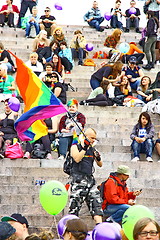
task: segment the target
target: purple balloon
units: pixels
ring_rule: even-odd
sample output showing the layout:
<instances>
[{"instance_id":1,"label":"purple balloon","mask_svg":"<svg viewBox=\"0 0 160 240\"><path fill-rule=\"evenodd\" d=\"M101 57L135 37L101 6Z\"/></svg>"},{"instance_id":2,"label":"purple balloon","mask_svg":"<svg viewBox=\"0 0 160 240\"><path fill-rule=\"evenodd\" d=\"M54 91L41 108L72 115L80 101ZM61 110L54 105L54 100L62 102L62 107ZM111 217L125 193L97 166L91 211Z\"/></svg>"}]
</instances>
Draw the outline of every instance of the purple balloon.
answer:
<instances>
[{"instance_id":1,"label":"purple balloon","mask_svg":"<svg viewBox=\"0 0 160 240\"><path fill-rule=\"evenodd\" d=\"M79 219L79 217L76 217L78 216L71 214L69 214L60 219L59 223L58 221L57 231L58 229L58 234L59 234L61 238L63 238L64 230L65 226L67 221L73 219Z\"/></svg>"},{"instance_id":2,"label":"purple balloon","mask_svg":"<svg viewBox=\"0 0 160 240\"><path fill-rule=\"evenodd\" d=\"M92 240L92 231L89 231L87 237L86 236L85 240Z\"/></svg>"},{"instance_id":3,"label":"purple balloon","mask_svg":"<svg viewBox=\"0 0 160 240\"><path fill-rule=\"evenodd\" d=\"M92 51L94 47L93 48L93 44L89 43L87 44L86 45L86 50L88 51Z\"/></svg>"},{"instance_id":4,"label":"purple balloon","mask_svg":"<svg viewBox=\"0 0 160 240\"><path fill-rule=\"evenodd\" d=\"M104 18L108 21L110 20L112 16L111 15L111 14L107 12L104 14Z\"/></svg>"},{"instance_id":5,"label":"purple balloon","mask_svg":"<svg viewBox=\"0 0 160 240\"><path fill-rule=\"evenodd\" d=\"M20 108L20 104L19 100L15 97L11 97L8 102L8 104L11 110L12 110L16 112L18 112Z\"/></svg>"},{"instance_id":6,"label":"purple balloon","mask_svg":"<svg viewBox=\"0 0 160 240\"><path fill-rule=\"evenodd\" d=\"M132 7L131 7L128 12L130 13L128 14L135 14L136 12L136 8Z\"/></svg>"},{"instance_id":7,"label":"purple balloon","mask_svg":"<svg viewBox=\"0 0 160 240\"><path fill-rule=\"evenodd\" d=\"M58 10L62 10L63 9L61 5L62 4L56 3L55 3L54 7Z\"/></svg>"},{"instance_id":8,"label":"purple balloon","mask_svg":"<svg viewBox=\"0 0 160 240\"><path fill-rule=\"evenodd\" d=\"M96 225L97 226L93 229L92 238L94 240L121 240L121 236L120 232L117 227L110 223L104 222L103 223Z\"/></svg>"}]
</instances>

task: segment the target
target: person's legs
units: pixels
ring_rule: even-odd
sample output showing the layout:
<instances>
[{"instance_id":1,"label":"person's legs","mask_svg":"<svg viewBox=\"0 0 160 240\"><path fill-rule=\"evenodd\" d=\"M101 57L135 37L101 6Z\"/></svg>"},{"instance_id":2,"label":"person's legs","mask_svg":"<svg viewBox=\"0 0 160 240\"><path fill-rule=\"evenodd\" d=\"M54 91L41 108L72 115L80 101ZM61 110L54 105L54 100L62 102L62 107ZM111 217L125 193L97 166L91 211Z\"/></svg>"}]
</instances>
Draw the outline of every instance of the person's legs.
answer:
<instances>
[{"instance_id":1,"label":"person's legs","mask_svg":"<svg viewBox=\"0 0 160 240\"><path fill-rule=\"evenodd\" d=\"M146 103L148 102L144 99L146 98L138 94L137 97L139 99L145 103Z\"/></svg>"},{"instance_id":2,"label":"person's legs","mask_svg":"<svg viewBox=\"0 0 160 240\"><path fill-rule=\"evenodd\" d=\"M14 27L14 13L10 13L8 16L8 26L10 27Z\"/></svg>"},{"instance_id":3,"label":"person's legs","mask_svg":"<svg viewBox=\"0 0 160 240\"><path fill-rule=\"evenodd\" d=\"M7 66L7 72L12 72L13 71L13 67L8 61L5 65Z\"/></svg>"},{"instance_id":4,"label":"person's legs","mask_svg":"<svg viewBox=\"0 0 160 240\"><path fill-rule=\"evenodd\" d=\"M86 202L89 209L90 213L93 217L96 223L101 223L102 221L103 212L101 206L101 202L100 193L98 189L97 190L97 186L94 185L93 187L89 189L86 199Z\"/></svg>"},{"instance_id":5,"label":"person's legs","mask_svg":"<svg viewBox=\"0 0 160 240\"><path fill-rule=\"evenodd\" d=\"M157 38L155 37L153 37L151 47L151 52L152 62L152 66L154 66L156 59L156 51L155 50Z\"/></svg>"},{"instance_id":6,"label":"person's legs","mask_svg":"<svg viewBox=\"0 0 160 240\"><path fill-rule=\"evenodd\" d=\"M78 53L76 49L75 48L71 48L72 56L73 59L78 58Z\"/></svg>"},{"instance_id":7,"label":"person's legs","mask_svg":"<svg viewBox=\"0 0 160 240\"><path fill-rule=\"evenodd\" d=\"M111 20L111 26L112 28L116 28L117 24L117 22L118 20L116 15L112 15Z\"/></svg>"},{"instance_id":8,"label":"person's legs","mask_svg":"<svg viewBox=\"0 0 160 240\"><path fill-rule=\"evenodd\" d=\"M121 22L117 20L117 28L121 29L122 30L123 30L123 26L122 22Z\"/></svg>"},{"instance_id":9,"label":"person's legs","mask_svg":"<svg viewBox=\"0 0 160 240\"><path fill-rule=\"evenodd\" d=\"M98 87L100 86L100 82L96 79L92 77L91 76L90 83L91 87L93 90Z\"/></svg>"},{"instance_id":10,"label":"person's legs","mask_svg":"<svg viewBox=\"0 0 160 240\"><path fill-rule=\"evenodd\" d=\"M139 30L139 18L137 17L136 16L133 20L133 26L135 27L136 31Z\"/></svg>"},{"instance_id":11,"label":"person's legs","mask_svg":"<svg viewBox=\"0 0 160 240\"><path fill-rule=\"evenodd\" d=\"M49 135L45 135L47 136L42 136L41 139L43 145L45 150L47 153L51 153L51 145L49 137Z\"/></svg>"},{"instance_id":12,"label":"person's legs","mask_svg":"<svg viewBox=\"0 0 160 240\"><path fill-rule=\"evenodd\" d=\"M21 4L21 6L19 16L17 27L19 27L20 29L21 25L21 18L24 17L26 12L27 12L28 6L28 2L24 2L24 0Z\"/></svg>"},{"instance_id":13,"label":"person's legs","mask_svg":"<svg viewBox=\"0 0 160 240\"><path fill-rule=\"evenodd\" d=\"M57 25L56 23L53 23L50 28L51 29L50 34L51 32L51 36L53 36L54 29L58 26Z\"/></svg>"},{"instance_id":14,"label":"person's legs","mask_svg":"<svg viewBox=\"0 0 160 240\"><path fill-rule=\"evenodd\" d=\"M152 154L154 145L152 139L147 139L143 144L145 154L146 152L146 157L152 157Z\"/></svg>"},{"instance_id":15,"label":"person's legs","mask_svg":"<svg viewBox=\"0 0 160 240\"><path fill-rule=\"evenodd\" d=\"M141 143L139 143L135 140L134 139L131 145L131 149L132 148L134 154L134 158L137 157L139 158L140 157L141 147Z\"/></svg>"},{"instance_id":16,"label":"person's legs","mask_svg":"<svg viewBox=\"0 0 160 240\"><path fill-rule=\"evenodd\" d=\"M144 51L146 55L146 57L148 64L151 62L151 58L150 51L152 43L152 38L150 38L152 37L148 38L146 42L145 41Z\"/></svg>"},{"instance_id":17,"label":"person's legs","mask_svg":"<svg viewBox=\"0 0 160 240\"><path fill-rule=\"evenodd\" d=\"M36 1L28 1L28 6L31 14L32 14L32 10L33 6L36 6Z\"/></svg>"},{"instance_id":18,"label":"person's legs","mask_svg":"<svg viewBox=\"0 0 160 240\"><path fill-rule=\"evenodd\" d=\"M74 214L78 216L79 212L81 208L82 204L84 201L86 197L86 182L85 182L81 179L79 179L79 176L74 176L73 178L72 176L71 187L71 191L69 205L69 214Z\"/></svg>"},{"instance_id":19,"label":"person's legs","mask_svg":"<svg viewBox=\"0 0 160 240\"><path fill-rule=\"evenodd\" d=\"M131 89L137 90L138 86L140 85L141 79L139 79L134 82L130 82Z\"/></svg>"},{"instance_id":20,"label":"person's legs","mask_svg":"<svg viewBox=\"0 0 160 240\"><path fill-rule=\"evenodd\" d=\"M4 26L5 20L5 15L4 14L0 14L0 26Z\"/></svg>"},{"instance_id":21,"label":"person's legs","mask_svg":"<svg viewBox=\"0 0 160 240\"><path fill-rule=\"evenodd\" d=\"M82 48L78 48L78 54L79 64L81 64L82 66L83 62L83 55L84 49Z\"/></svg>"},{"instance_id":22,"label":"person's legs","mask_svg":"<svg viewBox=\"0 0 160 240\"><path fill-rule=\"evenodd\" d=\"M34 22L33 24L35 28L36 32L36 35L38 35L40 31L40 28L38 23Z\"/></svg>"},{"instance_id":23,"label":"person's legs","mask_svg":"<svg viewBox=\"0 0 160 240\"><path fill-rule=\"evenodd\" d=\"M106 209L103 210L104 214L104 215L111 216L114 221L118 223L121 223L124 212L131 206L127 204L110 204L112 205L108 205Z\"/></svg>"},{"instance_id":24,"label":"person's legs","mask_svg":"<svg viewBox=\"0 0 160 240\"><path fill-rule=\"evenodd\" d=\"M33 24L29 22L27 23L26 24L26 37L29 37L30 33L31 27Z\"/></svg>"},{"instance_id":25,"label":"person's legs","mask_svg":"<svg viewBox=\"0 0 160 240\"><path fill-rule=\"evenodd\" d=\"M136 53L129 56L135 56L137 58L137 62L138 64L142 64L143 63L142 60L143 59L145 55L142 53Z\"/></svg>"},{"instance_id":26,"label":"person's legs","mask_svg":"<svg viewBox=\"0 0 160 240\"><path fill-rule=\"evenodd\" d=\"M130 26L131 22L130 18L126 18L126 30L130 30Z\"/></svg>"},{"instance_id":27,"label":"person's legs","mask_svg":"<svg viewBox=\"0 0 160 240\"><path fill-rule=\"evenodd\" d=\"M58 149L59 155L63 155L65 157L69 147L71 146L73 138L72 136L68 137L60 137L59 140L59 151Z\"/></svg>"},{"instance_id":28,"label":"person's legs","mask_svg":"<svg viewBox=\"0 0 160 240\"><path fill-rule=\"evenodd\" d=\"M66 71L70 71L73 67L71 62L65 57L63 57L62 59L61 57L61 62L64 67Z\"/></svg>"},{"instance_id":29,"label":"person's legs","mask_svg":"<svg viewBox=\"0 0 160 240\"><path fill-rule=\"evenodd\" d=\"M40 30L45 30L45 27L43 23L40 23Z\"/></svg>"}]
</instances>

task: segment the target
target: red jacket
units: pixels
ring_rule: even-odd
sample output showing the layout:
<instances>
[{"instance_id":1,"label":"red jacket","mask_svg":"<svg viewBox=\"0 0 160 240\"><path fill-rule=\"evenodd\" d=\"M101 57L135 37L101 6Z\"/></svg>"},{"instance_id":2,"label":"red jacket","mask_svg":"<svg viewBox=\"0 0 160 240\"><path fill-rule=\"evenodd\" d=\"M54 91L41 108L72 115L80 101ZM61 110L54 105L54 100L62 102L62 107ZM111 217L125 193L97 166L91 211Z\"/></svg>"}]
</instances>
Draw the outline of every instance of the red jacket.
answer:
<instances>
[{"instance_id":1,"label":"red jacket","mask_svg":"<svg viewBox=\"0 0 160 240\"><path fill-rule=\"evenodd\" d=\"M19 13L19 10L17 6L16 5L12 5L12 8L13 12ZM8 9L8 5L3 5L0 11L0 12ZM5 15L7 14L5 13L4 13Z\"/></svg>"},{"instance_id":2,"label":"red jacket","mask_svg":"<svg viewBox=\"0 0 160 240\"><path fill-rule=\"evenodd\" d=\"M126 182L123 182L118 178L116 173L111 173L108 179L105 184L104 189L104 199L102 204L102 208L103 210L105 209L107 205L114 204L128 204L128 200L131 199L135 200L134 199L137 197L133 195L133 192L129 192L127 186L126 187Z\"/></svg>"}]
</instances>

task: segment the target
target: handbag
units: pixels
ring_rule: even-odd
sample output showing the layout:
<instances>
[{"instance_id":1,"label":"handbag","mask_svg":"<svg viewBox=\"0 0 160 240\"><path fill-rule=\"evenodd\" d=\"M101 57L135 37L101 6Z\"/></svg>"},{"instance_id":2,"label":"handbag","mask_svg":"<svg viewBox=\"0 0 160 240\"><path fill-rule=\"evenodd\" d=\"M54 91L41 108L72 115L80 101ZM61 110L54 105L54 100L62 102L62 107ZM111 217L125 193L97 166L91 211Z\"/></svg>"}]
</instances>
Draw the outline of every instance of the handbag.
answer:
<instances>
[{"instance_id":1,"label":"handbag","mask_svg":"<svg viewBox=\"0 0 160 240\"><path fill-rule=\"evenodd\" d=\"M6 157L11 159L22 158L24 154L21 146L19 142L16 142L16 143L12 145L8 145L6 149L5 154Z\"/></svg>"}]
</instances>

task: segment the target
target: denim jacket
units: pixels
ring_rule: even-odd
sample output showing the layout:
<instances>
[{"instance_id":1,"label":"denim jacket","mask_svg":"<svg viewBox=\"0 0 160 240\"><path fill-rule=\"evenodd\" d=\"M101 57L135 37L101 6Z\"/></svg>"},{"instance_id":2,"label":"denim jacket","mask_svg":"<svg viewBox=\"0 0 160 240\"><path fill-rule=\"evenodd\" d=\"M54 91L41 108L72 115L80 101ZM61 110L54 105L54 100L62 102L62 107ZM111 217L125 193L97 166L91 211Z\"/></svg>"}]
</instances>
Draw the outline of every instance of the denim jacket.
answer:
<instances>
[{"instance_id":1,"label":"denim jacket","mask_svg":"<svg viewBox=\"0 0 160 240\"><path fill-rule=\"evenodd\" d=\"M93 17L95 19L96 19L101 17L101 13L99 8L94 9L96 8L91 8L84 16L84 21L88 21L86 20L89 19Z\"/></svg>"}]
</instances>

